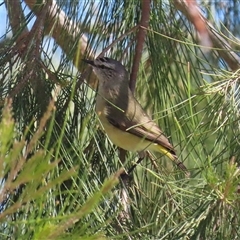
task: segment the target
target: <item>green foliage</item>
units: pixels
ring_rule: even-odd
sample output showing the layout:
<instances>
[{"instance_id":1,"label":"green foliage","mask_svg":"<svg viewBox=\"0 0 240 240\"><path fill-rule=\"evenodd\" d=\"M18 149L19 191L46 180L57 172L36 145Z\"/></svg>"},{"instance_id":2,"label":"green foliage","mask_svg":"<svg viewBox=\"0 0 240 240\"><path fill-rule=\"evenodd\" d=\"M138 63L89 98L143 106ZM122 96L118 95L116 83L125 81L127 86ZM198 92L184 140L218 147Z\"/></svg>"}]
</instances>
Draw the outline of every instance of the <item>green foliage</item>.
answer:
<instances>
[{"instance_id":1,"label":"green foliage","mask_svg":"<svg viewBox=\"0 0 240 240\"><path fill-rule=\"evenodd\" d=\"M240 239L239 159L240 154L239 139L240 134L239 117L239 71L229 73L214 51L205 52L194 42L195 31L186 19L167 1L153 1L151 7L151 15L137 80L137 88L135 94L143 106L170 138L177 151L179 157L191 172L191 176L187 178L163 156L156 155L155 164L147 157L139 164L130 177L117 184L121 167L128 168L139 159L137 153L127 153L124 164L119 159L119 153L100 129L100 125L94 111L95 105L95 92L85 83L80 83L70 59L74 51L78 51L76 42L70 53L65 53L59 49L57 42L52 43L49 36L40 43L41 55L37 57L31 53L36 50L35 43L17 53L14 43L22 29L8 41L5 47L1 48L0 63L0 94L2 114L0 124L0 176L1 182L0 239L7 239L177 239ZM77 21L81 29L80 34L88 34L88 52L100 52L138 23L140 19L141 1L58 1L59 5L73 21ZM130 72L136 45L135 32L133 31L117 42L105 55L122 61ZM79 54L76 65L81 67L80 76L86 67L80 61L83 56ZM27 23L35 16L31 13L25 16Z\"/></svg>"},{"instance_id":2,"label":"green foliage","mask_svg":"<svg viewBox=\"0 0 240 240\"><path fill-rule=\"evenodd\" d=\"M12 117L11 108L11 104L6 104L3 110L0 126L1 139L0 137L1 174L2 184L0 201L1 205L0 221L2 239L12 238L25 239L68 239L70 235L65 232L71 228L78 222L82 220L91 213L98 204L102 201L102 197L109 193L118 181L119 172L104 182L100 188L93 190L91 194L86 197L82 204L73 203L75 212L67 211L70 203L64 204L60 204L59 191L59 187L67 180L76 178L78 166L74 166L69 169L65 169L59 170L60 159L54 160L54 150L50 151L40 143L40 139L44 134L44 130L48 125L48 121L54 110L53 102L51 102L47 110L29 141L26 140L24 135L20 136L15 129L15 123ZM100 233L88 238L83 227L76 231L75 235L76 239L95 239L104 239L104 235ZM77 185L74 189L68 190L67 193L73 196L78 192ZM52 126L51 123L47 129L48 135L52 133ZM58 212L59 204L63 209ZM16 138L21 138L21 141L17 141ZM55 145L60 144L61 140Z\"/></svg>"}]
</instances>

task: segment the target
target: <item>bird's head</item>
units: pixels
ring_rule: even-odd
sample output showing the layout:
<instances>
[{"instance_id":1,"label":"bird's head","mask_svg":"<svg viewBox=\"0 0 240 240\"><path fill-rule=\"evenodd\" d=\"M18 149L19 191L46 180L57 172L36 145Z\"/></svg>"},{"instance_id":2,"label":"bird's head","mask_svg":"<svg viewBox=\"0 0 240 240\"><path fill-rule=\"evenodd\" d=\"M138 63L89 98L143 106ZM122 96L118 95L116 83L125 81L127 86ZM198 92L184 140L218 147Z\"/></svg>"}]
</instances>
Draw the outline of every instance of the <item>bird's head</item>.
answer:
<instances>
[{"instance_id":1,"label":"bird's head","mask_svg":"<svg viewBox=\"0 0 240 240\"><path fill-rule=\"evenodd\" d=\"M116 85L118 83L119 83L123 81L128 81L128 73L125 68L119 61L106 57L99 57L101 58L97 58L94 60L90 60L84 59L82 60L92 66L94 71L98 78L100 82L105 83L111 81L111 82L114 81Z\"/></svg>"}]
</instances>

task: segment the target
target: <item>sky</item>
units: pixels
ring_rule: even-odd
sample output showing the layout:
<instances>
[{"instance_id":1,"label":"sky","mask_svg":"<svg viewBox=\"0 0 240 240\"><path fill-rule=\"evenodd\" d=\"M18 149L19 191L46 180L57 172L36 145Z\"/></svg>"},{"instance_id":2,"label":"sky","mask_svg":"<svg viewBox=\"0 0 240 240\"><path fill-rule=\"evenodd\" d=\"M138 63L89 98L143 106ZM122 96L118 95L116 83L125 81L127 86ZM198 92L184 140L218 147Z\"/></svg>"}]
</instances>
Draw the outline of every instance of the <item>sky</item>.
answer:
<instances>
[{"instance_id":1,"label":"sky","mask_svg":"<svg viewBox=\"0 0 240 240\"><path fill-rule=\"evenodd\" d=\"M0 27L0 39L1 41L2 37L4 34L6 30L6 23L7 15L5 6L3 2L3 1L0 0L0 18L1 22Z\"/></svg>"}]
</instances>

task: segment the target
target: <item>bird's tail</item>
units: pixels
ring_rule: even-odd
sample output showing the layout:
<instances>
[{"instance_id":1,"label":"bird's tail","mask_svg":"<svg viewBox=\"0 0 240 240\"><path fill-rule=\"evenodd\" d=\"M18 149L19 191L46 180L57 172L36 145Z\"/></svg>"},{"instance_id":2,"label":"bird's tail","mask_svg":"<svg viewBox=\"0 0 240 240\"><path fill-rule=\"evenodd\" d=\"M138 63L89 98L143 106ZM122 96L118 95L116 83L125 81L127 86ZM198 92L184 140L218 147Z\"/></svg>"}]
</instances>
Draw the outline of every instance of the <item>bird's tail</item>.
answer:
<instances>
[{"instance_id":1,"label":"bird's tail","mask_svg":"<svg viewBox=\"0 0 240 240\"><path fill-rule=\"evenodd\" d=\"M179 168L185 173L185 175L189 177L190 175L189 171L188 170L184 164L182 164L184 163L180 161L177 156L170 153L171 155L171 157L169 157L177 166Z\"/></svg>"},{"instance_id":2,"label":"bird's tail","mask_svg":"<svg viewBox=\"0 0 240 240\"><path fill-rule=\"evenodd\" d=\"M174 162L177 166L179 168L185 173L185 175L189 177L190 175L189 171L188 170L185 166L178 158L175 154L171 153L168 149L164 148L163 146L157 145L158 147L158 151L164 154L165 155Z\"/></svg>"}]
</instances>

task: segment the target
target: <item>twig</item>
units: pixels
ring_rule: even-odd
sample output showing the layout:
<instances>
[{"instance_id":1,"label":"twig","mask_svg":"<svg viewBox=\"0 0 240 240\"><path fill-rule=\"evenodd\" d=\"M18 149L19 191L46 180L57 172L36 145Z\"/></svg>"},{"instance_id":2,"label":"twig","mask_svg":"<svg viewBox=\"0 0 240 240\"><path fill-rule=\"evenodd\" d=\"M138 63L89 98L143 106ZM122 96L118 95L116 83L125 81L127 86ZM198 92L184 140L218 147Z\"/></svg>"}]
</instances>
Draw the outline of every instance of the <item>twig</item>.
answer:
<instances>
[{"instance_id":1,"label":"twig","mask_svg":"<svg viewBox=\"0 0 240 240\"><path fill-rule=\"evenodd\" d=\"M63 50L71 60L73 60L74 65L81 71L81 67L82 61L74 61L77 59L82 59L78 56L84 55L88 49L90 57L94 58L94 54L87 44L88 42L86 35L82 34L83 30L79 27L81 27L80 23L77 24L70 20L64 12L60 8L55 0L52 0L48 8L46 20L44 24L45 28L45 35L50 35L54 38L56 42ZM40 12L38 5L38 0L24 0L28 7L37 15L35 16L39 16ZM88 83L92 88L96 89L96 82L95 84L96 78L94 77L92 78L88 78ZM76 49L81 51L76 51Z\"/></svg>"},{"instance_id":2,"label":"twig","mask_svg":"<svg viewBox=\"0 0 240 240\"><path fill-rule=\"evenodd\" d=\"M198 13L201 18L205 23L207 27L207 31L210 38L213 44L213 47L217 49L216 50L221 58L223 58L228 65L232 70L236 70L239 69L240 65L240 58L234 51L233 52L231 47L218 31L214 28L212 24L207 21L202 15L198 7ZM194 24L194 20L190 14L188 2L181 0L173 0L175 1L171 1L176 8L176 9L180 11L185 15L188 20Z\"/></svg>"},{"instance_id":3,"label":"twig","mask_svg":"<svg viewBox=\"0 0 240 240\"><path fill-rule=\"evenodd\" d=\"M209 47L209 49L207 48L205 49L209 50L212 45L212 41L211 40L207 29L207 25L205 20L203 19L201 15L197 4L196 1L192 0L186 0L187 6L188 4L189 15L192 20L192 22L198 32L199 36L199 40L201 45L207 47Z\"/></svg>"},{"instance_id":4,"label":"twig","mask_svg":"<svg viewBox=\"0 0 240 240\"><path fill-rule=\"evenodd\" d=\"M142 54L142 52L145 40L146 32L146 28L148 27L150 14L150 10L151 0L142 0L142 15L141 17L139 31L138 31L136 39L137 39L137 42L133 64L131 73L130 78L129 86L132 92L134 93L136 84L136 80L140 62Z\"/></svg>"},{"instance_id":5,"label":"twig","mask_svg":"<svg viewBox=\"0 0 240 240\"><path fill-rule=\"evenodd\" d=\"M42 84L41 81L38 81L36 67L39 65L37 60L41 60L40 55L41 57L40 47L42 42L43 36L44 22L46 17L48 6L49 8L50 0L45 5L41 5L39 12L39 16L36 20L30 32L26 28L20 35L17 40L17 42L13 52L18 52L20 57L20 58L24 60L26 54L27 56L27 63L25 69L26 74L22 78L17 85L13 88L9 94L9 97L12 98L20 92L29 80L33 85L34 90L37 90L40 86ZM21 29L21 21L17 27L17 25L11 26L17 34ZM45 101L44 103L43 105L45 105Z\"/></svg>"},{"instance_id":6,"label":"twig","mask_svg":"<svg viewBox=\"0 0 240 240\"><path fill-rule=\"evenodd\" d=\"M145 157L146 153L148 153L148 151L146 152L142 151L144 152L139 152L139 157L136 163L135 163L131 166L127 172L128 175L130 175L137 166L138 164L142 162L142 161Z\"/></svg>"},{"instance_id":7,"label":"twig","mask_svg":"<svg viewBox=\"0 0 240 240\"><path fill-rule=\"evenodd\" d=\"M28 30L23 12L21 6L20 1L18 1L4 0L5 5L7 10L9 20L11 28L12 28L13 35L17 36L16 35L20 32L18 31L22 28L21 34L25 34L28 33ZM21 26L25 26L24 28Z\"/></svg>"}]
</instances>

